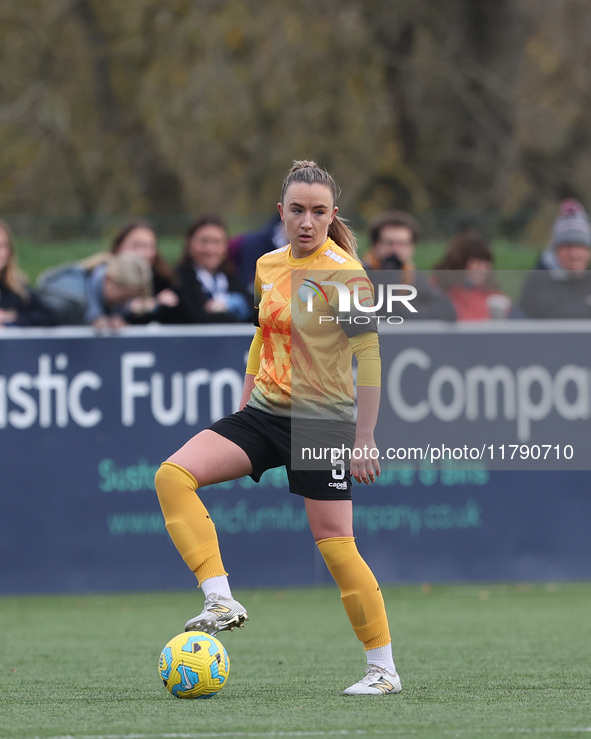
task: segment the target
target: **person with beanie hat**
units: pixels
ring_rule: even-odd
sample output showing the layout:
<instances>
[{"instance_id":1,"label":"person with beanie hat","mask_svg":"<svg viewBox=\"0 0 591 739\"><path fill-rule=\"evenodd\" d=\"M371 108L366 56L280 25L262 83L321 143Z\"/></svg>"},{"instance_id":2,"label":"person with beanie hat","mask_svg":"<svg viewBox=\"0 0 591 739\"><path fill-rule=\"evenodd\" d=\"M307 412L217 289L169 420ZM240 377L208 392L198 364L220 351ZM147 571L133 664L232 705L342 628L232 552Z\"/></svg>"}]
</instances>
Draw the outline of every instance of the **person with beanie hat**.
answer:
<instances>
[{"instance_id":1,"label":"person with beanie hat","mask_svg":"<svg viewBox=\"0 0 591 739\"><path fill-rule=\"evenodd\" d=\"M554 223L552 233L552 245L555 249L564 244L581 244L588 248L591 248L591 229L588 216L580 202L572 198L562 201L560 206L559 214Z\"/></svg>"},{"instance_id":2,"label":"person with beanie hat","mask_svg":"<svg viewBox=\"0 0 591 739\"><path fill-rule=\"evenodd\" d=\"M542 254L538 263L538 269L562 270L569 269L570 257L570 246L581 246L588 250L591 249L591 224L584 208L580 202L572 197L561 201L558 215L553 223L551 240L549 246ZM584 251L578 256L585 257ZM561 263L566 260L566 264Z\"/></svg>"},{"instance_id":3,"label":"person with beanie hat","mask_svg":"<svg viewBox=\"0 0 591 739\"><path fill-rule=\"evenodd\" d=\"M569 198L561 202L558 216L553 225L550 245L541 258L536 272L530 273L526 279L520 301L521 308L529 318L591 318L591 274L588 269L591 256L591 224L584 208L579 201Z\"/></svg>"}]
</instances>

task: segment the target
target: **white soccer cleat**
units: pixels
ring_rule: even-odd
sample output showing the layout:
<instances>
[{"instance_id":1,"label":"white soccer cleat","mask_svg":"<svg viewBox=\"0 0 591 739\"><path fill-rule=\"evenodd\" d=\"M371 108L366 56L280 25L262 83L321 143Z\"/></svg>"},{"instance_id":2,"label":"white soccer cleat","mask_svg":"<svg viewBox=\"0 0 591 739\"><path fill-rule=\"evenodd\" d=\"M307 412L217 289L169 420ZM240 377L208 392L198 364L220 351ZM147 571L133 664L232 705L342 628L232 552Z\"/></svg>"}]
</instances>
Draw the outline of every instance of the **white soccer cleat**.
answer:
<instances>
[{"instance_id":1,"label":"white soccer cleat","mask_svg":"<svg viewBox=\"0 0 591 739\"><path fill-rule=\"evenodd\" d=\"M185 626L185 631L200 631L214 636L221 631L232 630L236 627L243 628L245 622L249 620L246 609L236 600L211 593L206 599L203 611L197 616L189 620Z\"/></svg>"},{"instance_id":2,"label":"white soccer cleat","mask_svg":"<svg viewBox=\"0 0 591 739\"><path fill-rule=\"evenodd\" d=\"M393 674L386 670L376 665L369 665L366 670L366 675L358 682L352 685L343 691L343 695L382 695L395 694L401 692L402 687L400 678L397 673Z\"/></svg>"}]
</instances>

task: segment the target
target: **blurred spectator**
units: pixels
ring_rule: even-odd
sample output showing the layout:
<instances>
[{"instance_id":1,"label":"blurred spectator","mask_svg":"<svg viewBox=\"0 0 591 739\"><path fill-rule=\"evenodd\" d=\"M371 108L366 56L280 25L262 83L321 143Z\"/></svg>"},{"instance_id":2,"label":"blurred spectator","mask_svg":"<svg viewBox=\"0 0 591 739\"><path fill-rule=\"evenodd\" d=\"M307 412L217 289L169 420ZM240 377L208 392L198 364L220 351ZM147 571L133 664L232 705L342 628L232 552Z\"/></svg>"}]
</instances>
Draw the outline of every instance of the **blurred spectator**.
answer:
<instances>
[{"instance_id":1,"label":"blurred spectator","mask_svg":"<svg viewBox=\"0 0 591 739\"><path fill-rule=\"evenodd\" d=\"M118 232L112 242L111 249L112 254L135 254L145 259L150 266L152 273L152 289L153 297L147 298L133 298L126 307L126 317L129 322L135 324L143 324L151 322L166 323L176 323L181 321L179 306L179 297L174 289L175 277L173 270L168 266L158 249L157 236L153 229L147 222L139 220L129 223Z\"/></svg>"},{"instance_id":2,"label":"blurred spectator","mask_svg":"<svg viewBox=\"0 0 591 739\"><path fill-rule=\"evenodd\" d=\"M252 295L254 292L254 280L256 268L256 263L259 257L268 252L284 246L290 241L286 236L284 226L279 213L272 217L260 230L244 233L229 239L229 261L234 265L237 278L247 289Z\"/></svg>"},{"instance_id":3,"label":"blurred spectator","mask_svg":"<svg viewBox=\"0 0 591 739\"><path fill-rule=\"evenodd\" d=\"M573 198L567 198L561 202L558 215L553 224L551 239L545 251L540 255L536 267L537 269L558 270L562 269L557 254L557 248L563 243L569 243L570 238L588 240L588 222L584 225L587 219L584 208L580 202Z\"/></svg>"},{"instance_id":4,"label":"blurred spectator","mask_svg":"<svg viewBox=\"0 0 591 739\"><path fill-rule=\"evenodd\" d=\"M388 283L413 285L417 290L417 297L411 302L417 310L416 314L405 311L404 319L440 320L455 321L456 315L451 300L438 288L430 284L425 275L416 270L414 262L415 251L420 235L419 225L413 217L401 211L394 211L380 215L370 223L369 231L371 246L363 262L364 267L370 271L371 278L375 285ZM382 270L388 270L382 278L378 273Z\"/></svg>"},{"instance_id":5,"label":"blurred spectator","mask_svg":"<svg viewBox=\"0 0 591 739\"><path fill-rule=\"evenodd\" d=\"M176 272L179 282L178 289L186 321L190 323L213 323L245 321L252 319L253 310L246 290L229 267L227 262L228 250L228 233L224 223L218 216L206 216L195 222L187 231L184 250Z\"/></svg>"},{"instance_id":6,"label":"blurred spectator","mask_svg":"<svg viewBox=\"0 0 591 739\"><path fill-rule=\"evenodd\" d=\"M399 211L392 211L378 216L370 223L369 232L371 247L364 260L364 265L366 269L378 270L383 269L399 269L405 272L414 270L414 252L420 236L420 228L418 222L409 214Z\"/></svg>"},{"instance_id":7,"label":"blurred spectator","mask_svg":"<svg viewBox=\"0 0 591 739\"><path fill-rule=\"evenodd\" d=\"M507 317L511 309L511 299L496 287L492 271L493 254L483 236L475 230L469 230L455 235L451 240L446 253L434 268L434 277L437 283L449 297L454 307L458 320L487 320L491 318Z\"/></svg>"},{"instance_id":8,"label":"blurred spectator","mask_svg":"<svg viewBox=\"0 0 591 739\"><path fill-rule=\"evenodd\" d=\"M114 255L105 251L74 264L59 266L45 272L39 277L38 286L41 300L54 314L55 322L62 325L91 325L98 330L116 329L128 323L124 317L126 304L134 298L150 299L152 292L152 276L149 264L144 258L130 254Z\"/></svg>"},{"instance_id":9,"label":"blurred spectator","mask_svg":"<svg viewBox=\"0 0 591 739\"><path fill-rule=\"evenodd\" d=\"M551 266L530 272L525 281L520 301L521 308L528 318L591 318L591 274L588 270L591 253L591 226L586 212L578 201L568 199L561 204L559 214L553 226L551 248L555 259Z\"/></svg>"},{"instance_id":10,"label":"blurred spectator","mask_svg":"<svg viewBox=\"0 0 591 739\"><path fill-rule=\"evenodd\" d=\"M26 278L19 270L15 253L11 232L7 224L0 220L0 329L5 326L43 326L52 325L53 321L51 313L41 302L36 293L28 288Z\"/></svg>"}]
</instances>

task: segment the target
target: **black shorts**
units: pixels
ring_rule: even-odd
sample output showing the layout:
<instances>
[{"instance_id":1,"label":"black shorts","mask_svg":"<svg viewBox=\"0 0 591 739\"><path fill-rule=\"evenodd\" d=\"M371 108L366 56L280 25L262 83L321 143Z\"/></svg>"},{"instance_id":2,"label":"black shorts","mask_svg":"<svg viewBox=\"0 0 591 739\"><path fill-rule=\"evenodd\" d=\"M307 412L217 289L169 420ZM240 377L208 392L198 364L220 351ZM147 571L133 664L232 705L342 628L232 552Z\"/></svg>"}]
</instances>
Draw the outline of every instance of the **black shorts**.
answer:
<instances>
[{"instance_id":1,"label":"black shorts","mask_svg":"<svg viewBox=\"0 0 591 739\"><path fill-rule=\"evenodd\" d=\"M301 459L302 447L323 449L338 448L343 444L350 448L354 443L355 427L352 423L302 421L298 420L292 424L292 418L277 416L247 406L243 409L212 424L209 429L230 440L246 452L253 467L252 478L257 482L267 469L286 466L290 492L315 500L352 500L352 483L348 460L332 463L330 456L321 461L306 463L296 463L295 467L309 467L305 469L293 469L292 460Z\"/></svg>"}]
</instances>

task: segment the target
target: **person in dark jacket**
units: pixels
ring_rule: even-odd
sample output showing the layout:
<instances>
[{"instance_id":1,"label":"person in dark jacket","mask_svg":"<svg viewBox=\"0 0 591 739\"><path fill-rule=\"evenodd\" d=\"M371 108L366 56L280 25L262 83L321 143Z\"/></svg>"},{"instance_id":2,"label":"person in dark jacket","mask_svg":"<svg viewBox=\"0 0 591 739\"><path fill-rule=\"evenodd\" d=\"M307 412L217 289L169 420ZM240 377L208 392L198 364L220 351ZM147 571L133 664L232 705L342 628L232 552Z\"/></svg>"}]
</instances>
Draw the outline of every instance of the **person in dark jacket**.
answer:
<instances>
[{"instance_id":1,"label":"person in dark jacket","mask_svg":"<svg viewBox=\"0 0 591 739\"><path fill-rule=\"evenodd\" d=\"M111 254L133 254L143 258L150 266L152 274L152 297L148 299L144 298L134 299L127 304L125 314L126 320L132 324L163 323L167 324L182 322L179 297L175 289L176 278L174 272L165 261L158 248L157 234L148 222L141 220L136 220L128 223L117 232L111 244Z\"/></svg>"},{"instance_id":2,"label":"person in dark jacket","mask_svg":"<svg viewBox=\"0 0 591 739\"><path fill-rule=\"evenodd\" d=\"M378 216L371 222L369 230L371 247L362 262L366 270L371 270L370 276L376 288L381 284L401 284L415 286L417 293L412 305L417 309L416 313L404 312L404 320L437 320L456 321L456 314L450 299L438 288L430 284L425 274L417 270L414 263L414 254L420 235L419 225L413 217L401 211L391 211Z\"/></svg>"},{"instance_id":3,"label":"person in dark jacket","mask_svg":"<svg viewBox=\"0 0 591 739\"><path fill-rule=\"evenodd\" d=\"M591 319L591 273L588 268L591 256L591 225L587 214L581 204L577 201L570 199L562 202L559 214L553 226L551 246L555 262L548 268L535 270L529 273L525 281L520 299L520 306L527 317L543 319Z\"/></svg>"},{"instance_id":4,"label":"person in dark jacket","mask_svg":"<svg viewBox=\"0 0 591 739\"><path fill-rule=\"evenodd\" d=\"M35 292L29 289L26 278L18 268L11 231L6 223L0 220L0 328L7 326L48 326L54 323L52 314L41 302Z\"/></svg>"},{"instance_id":5,"label":"person in dark jacket","mask_svg":"<svg viewBox=\"0 0 591 739\"><path fill-rule=\"evenodd\" d=\"M277 212L260 230L243 233L233 237L229 241L229 261L234 266L236 275L240 281L247 289L250 295L254 295L254 283L257 260L264 254L285 246L289 240L286 235L283 222Z\"/></svg>"},{"instance_id":6,"label":"person in dark jacket","mask_svg":"<svg viewBox=\"0 0 591 739\"><path fill-rule=\"evenodd\" d=\"M227 265L228 245L228 233L224 223L218 216L206 216L195 222L187 231L184 250L176 272L178 280L178 290L186 323L205 323L244 322L252 319L253 310L245 289Z\"/></svg>"}]
</instances>

